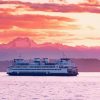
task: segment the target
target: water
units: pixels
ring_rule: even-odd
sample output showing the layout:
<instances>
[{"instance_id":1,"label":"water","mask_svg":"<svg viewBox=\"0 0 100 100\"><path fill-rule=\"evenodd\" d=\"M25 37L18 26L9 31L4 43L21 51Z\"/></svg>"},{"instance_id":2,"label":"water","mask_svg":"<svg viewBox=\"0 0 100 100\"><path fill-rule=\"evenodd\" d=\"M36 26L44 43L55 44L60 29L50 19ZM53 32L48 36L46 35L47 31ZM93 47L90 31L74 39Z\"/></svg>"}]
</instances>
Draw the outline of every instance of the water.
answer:
<instances>
[{"instance_id":1,"label":"water","mask_svg":"<svg viewBox=\"0 0 100 100\"><path fill-rule=\"evenodd\" d=\"M0 100L100 100L100 73L78 73L80 74L76 77L68 77L64 76L60 77L54 76L9 76L5 73L0 73Z\"/></svg>"}]
</instances>

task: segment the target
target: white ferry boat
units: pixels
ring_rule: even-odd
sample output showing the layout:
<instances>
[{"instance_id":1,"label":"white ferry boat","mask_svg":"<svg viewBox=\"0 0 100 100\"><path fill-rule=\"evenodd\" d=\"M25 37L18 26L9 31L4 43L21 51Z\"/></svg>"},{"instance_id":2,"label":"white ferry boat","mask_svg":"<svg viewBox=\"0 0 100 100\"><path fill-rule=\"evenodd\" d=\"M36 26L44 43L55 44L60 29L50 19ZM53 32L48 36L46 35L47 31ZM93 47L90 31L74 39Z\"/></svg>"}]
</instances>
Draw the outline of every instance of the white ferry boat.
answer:
<instances>
[{"instance_id":1,"label":"white ferry boat","mask_svg":"<svg viewBox=\"0 0 100 100\"><path fill-rule=\"evenodd\" d=\"M35 59L31 62L27 62L23 59L14 59L11 66L9 68L8 66L7 73L9 75L27 75L40 76L38 75L45 76L74 76L78 75L78 70L74 63L69 59L67 58L62 58L53 62L50 62L48 58L42 58L44 59L37 58L33 58Z\"/></svg>"}]
</instances>

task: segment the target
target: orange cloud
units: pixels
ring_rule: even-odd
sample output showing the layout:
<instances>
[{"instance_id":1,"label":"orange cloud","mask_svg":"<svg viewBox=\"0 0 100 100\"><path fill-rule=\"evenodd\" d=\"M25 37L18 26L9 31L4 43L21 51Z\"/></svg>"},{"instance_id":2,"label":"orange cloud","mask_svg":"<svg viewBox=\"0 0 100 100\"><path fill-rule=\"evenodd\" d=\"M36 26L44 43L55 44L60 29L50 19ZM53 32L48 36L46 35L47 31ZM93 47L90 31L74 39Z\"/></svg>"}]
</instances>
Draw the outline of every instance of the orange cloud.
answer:
<instances>
[{"instance_id":1,"label":"orange cloud","mask_svg":"<svg viewBox=\"0 0 100 100\"><path fill-rule=\"evenodd\" d=\"M75 20L74 19L61 17L51 16L36 15L15 15L17 16L11 15L2 15L1 13L0 18L0 27L1 29L10 28L14 26L25 28L42 29L40 28L44 29L57 28L63 28L70 29L74 27L74 25L66 25L66 26L59 23L67 22L71 22Z\"/></svg>"},{"instance_id":2,"label":"orange cloud","mask_svg":"<svg viewBox=\"0 0 100 100\"><path fill-rule=\"evenodd\" d=\"M88 4L99 4L99 0L86 0L90 3Z\"/></svg>"},{"instance_id":3,"label":"orange cloud","mask_svg":"<svg viewBox=\"0 0 100 100\"><path fill-rule=\"evenodd\" d=\"M61 40L65 40L64 37L66 38L70 38L74 36L71 34L66 33L68 34L65 33L57 33L59 32L53 33L55 32L49 32L48 30L48 33L43 32L45 33L40 33L36 32L38 33L32 32L26 32L16 31L18 32L14 31L8 31L10 32L5 31L7 32L2 33L4 32L0 33L0 39L1 43L6 43L12 40L13 39L17 38L18 37L28 37L37 42L37 43L52 42L53 43L58 42L62 43L63 41Z\"/></svg>"}]
</instances>

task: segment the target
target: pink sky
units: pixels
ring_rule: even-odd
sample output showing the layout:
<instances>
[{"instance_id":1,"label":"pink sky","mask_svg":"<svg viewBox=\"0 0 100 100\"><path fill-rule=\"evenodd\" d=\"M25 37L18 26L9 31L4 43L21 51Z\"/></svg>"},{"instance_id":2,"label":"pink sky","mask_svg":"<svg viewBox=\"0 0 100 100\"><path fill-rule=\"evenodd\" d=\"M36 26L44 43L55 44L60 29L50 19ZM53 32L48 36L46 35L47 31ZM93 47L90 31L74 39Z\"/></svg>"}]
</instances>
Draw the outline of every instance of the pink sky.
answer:
<instances>
[{"instance_id":1,"label":"pink sky","mask_svg":"<svg viewBox=\"0 0 100 100\"><path fill-rule=\"evenodd\" d=\"M51 2L52 0L18 0L18 2L13 2L13 0L3 0L1 1L0 2L0 44L5 43L7 43L12 40L18 37L28 37L35 41L35 42L40 43L50 42L55 43L61 43L65 45L74 46L82 46L80 45L89 46L100 46L100 6L99 4L100 0L65 0L63 3L62 0L53 0L54 1L53 3ZM36 2L37 1L37 3L41 3L43 4L36 4ZM45 4L45 2L47 3L49 4ZM35 3L32 2L34 1Z\"/></svg>"}]
</instances>

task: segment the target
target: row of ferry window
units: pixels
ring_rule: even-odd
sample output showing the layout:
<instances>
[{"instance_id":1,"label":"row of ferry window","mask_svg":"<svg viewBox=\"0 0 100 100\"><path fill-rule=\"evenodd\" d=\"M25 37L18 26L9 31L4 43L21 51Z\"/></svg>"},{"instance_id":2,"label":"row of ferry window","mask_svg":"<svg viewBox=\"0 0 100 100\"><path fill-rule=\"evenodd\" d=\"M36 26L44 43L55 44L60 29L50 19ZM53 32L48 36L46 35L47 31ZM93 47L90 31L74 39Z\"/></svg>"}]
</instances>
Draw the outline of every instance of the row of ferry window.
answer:
<instances>
[{"instance_id":1,"label":"row of ferry window","mask_svg":"<svg viewBox=\"0 0 100 100\"><path fill-rule=\"evenodd\" d=\"M60 69L26 69L29 70L62 70ZM18 69L12 69L15 70L20 70ZM22 70L27 70L25 69L19 69Z\"/></svg>"},{"instance_id":2,"label":"row of ferry window","mask_svg":"<svg viewBox=\"0 0 100 100\"><path fill-rule=\"evenodd\" d=\"M55 66L15 66L12 68L55 68Z\"/></svg>"},{"instance_id":3,"label":"row of ferry window","mask_svg":"<svg viewBox=\"0 0 100 100\"><path fill-rule=\"evenodd\" d=\"M24 67L20 66L15 66L12 68L67 68L67 66L22 66Z\"/></svg>"}]
</instances>

